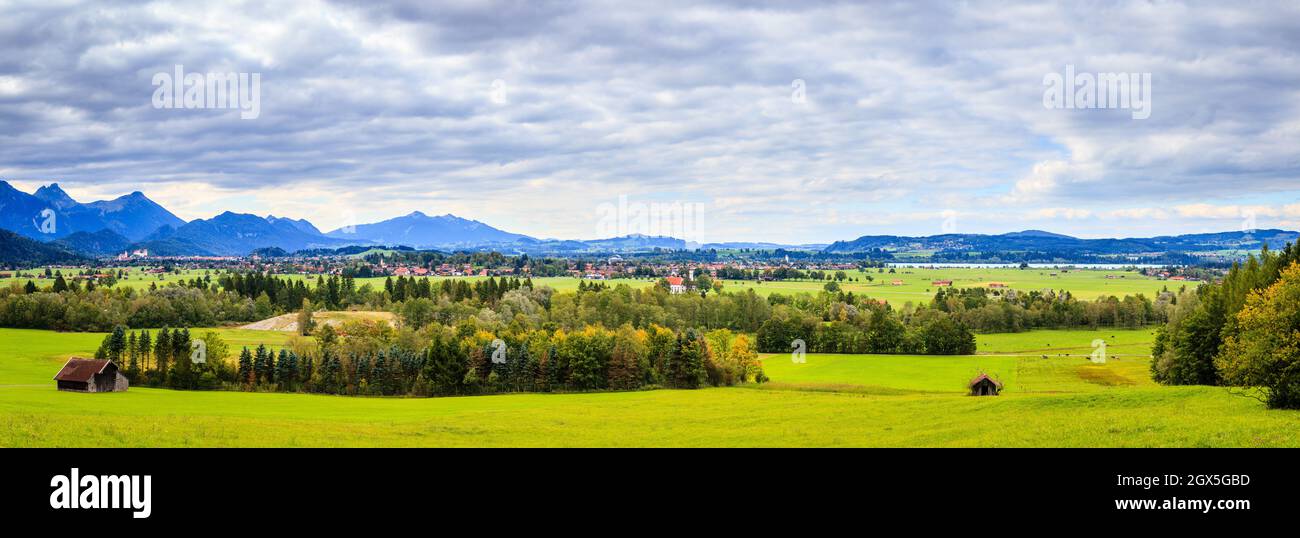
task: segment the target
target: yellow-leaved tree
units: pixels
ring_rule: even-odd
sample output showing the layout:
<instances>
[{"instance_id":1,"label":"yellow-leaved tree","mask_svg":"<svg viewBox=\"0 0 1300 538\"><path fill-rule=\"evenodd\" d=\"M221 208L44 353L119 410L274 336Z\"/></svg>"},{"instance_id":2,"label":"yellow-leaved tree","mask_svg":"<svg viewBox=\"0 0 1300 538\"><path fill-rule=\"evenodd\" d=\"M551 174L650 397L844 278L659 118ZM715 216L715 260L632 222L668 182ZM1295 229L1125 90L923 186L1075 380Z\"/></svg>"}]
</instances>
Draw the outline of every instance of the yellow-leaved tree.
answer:
<instances>
[{"instance_id":1,"label":"yellow-leaved tree","mask_svg":"<svg viewBox=\"0 0 1300 538\"><path fill-rule=\"evenodd\" d=\"M1261 391L1263 401L1271 408L1300 409L1300 261L1286 268L1276 282L1267 288L1251 293L1244 307L1236 316L1216 362L1226 383Z\"/></svg>"}]
</instances>

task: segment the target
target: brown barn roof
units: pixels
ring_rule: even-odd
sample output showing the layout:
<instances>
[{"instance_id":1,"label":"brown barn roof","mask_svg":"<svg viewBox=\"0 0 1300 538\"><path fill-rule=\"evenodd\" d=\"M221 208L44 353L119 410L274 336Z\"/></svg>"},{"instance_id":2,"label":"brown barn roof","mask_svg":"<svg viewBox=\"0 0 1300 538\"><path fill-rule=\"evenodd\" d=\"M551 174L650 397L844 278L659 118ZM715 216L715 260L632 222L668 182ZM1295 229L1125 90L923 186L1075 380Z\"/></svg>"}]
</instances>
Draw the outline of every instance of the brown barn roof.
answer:
<instances>
[{"instance_id":1,"label":"brown barn roof","mask_svg":"<svg viewBox=\"0 0 1300 538\"><path fill-rule=\"evenodd\" d=\"M999 389L1003 387L1002 383L990 377L986 374L980 374L969 382L968 386L972 387L984 379L987 379L993 382Z\"/></svg>"},{"instance_id":2,"label":"brown barn roof","mask_svg":"<svg viewBox=\"0 0 1300 538\"><path fill-rule=\"evenodd\" d=\"M54 378L54 380L62 381L87 382L91 381L96 374L102 373L107 366L112 363L110 360L88 359L74 357L69 359Z\"/></svg>"}]
</instances>

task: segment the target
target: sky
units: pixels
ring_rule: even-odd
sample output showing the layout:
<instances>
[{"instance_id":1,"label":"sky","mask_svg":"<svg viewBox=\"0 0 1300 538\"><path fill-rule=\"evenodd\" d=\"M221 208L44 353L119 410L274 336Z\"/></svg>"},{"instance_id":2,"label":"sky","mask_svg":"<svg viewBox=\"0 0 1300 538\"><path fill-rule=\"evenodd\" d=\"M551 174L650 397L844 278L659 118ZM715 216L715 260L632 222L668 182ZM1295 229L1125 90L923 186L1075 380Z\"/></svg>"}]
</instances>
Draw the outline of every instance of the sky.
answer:
<instances>
[{"instance_id":1,"label":"sky","mask_svg":"<svg viewBox=\"0 0 1300 538\"><path fill-rule=\"evenodd\" d=\"M1300 229L1300 4L1089 2L1058 6L1011 2L593 2L495 1L96 2L0 1L0 178L28 191L54 181L82 202L140 191L188 221L227 211L305 218L324 230L411 213L452 214L541 238L591 239L617 232L671 232L690 240L822 243L877 234L995 233L1039 229L1085 237L1127 237L1265 228ZM186 73L258 75L257 110L159 105L159 82L179 67ZM1082 75L1123 74L1133 92L1127 106L1089 108L1085 99L1052 98L1053 87L1077 97ZM694 208L693 216L650 228L637 215L674 207Z\"/></svg>"}]
</instances>

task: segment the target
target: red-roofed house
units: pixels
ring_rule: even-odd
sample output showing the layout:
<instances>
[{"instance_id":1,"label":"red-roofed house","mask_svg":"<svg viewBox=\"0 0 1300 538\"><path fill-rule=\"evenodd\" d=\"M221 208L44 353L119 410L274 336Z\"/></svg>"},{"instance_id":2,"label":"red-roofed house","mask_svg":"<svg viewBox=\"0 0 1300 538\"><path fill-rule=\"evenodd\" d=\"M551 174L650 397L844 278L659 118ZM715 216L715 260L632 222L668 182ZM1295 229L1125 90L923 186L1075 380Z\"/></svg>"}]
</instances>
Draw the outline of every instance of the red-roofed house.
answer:
<instances>
[{"instance_id":1,"label":"red-roofed house","mask_svg":"<svg viewBox=\"0 0 1300 538\"><path fill-rule=\"evenodd\" d=\"M669 285L670 292L674 294L680 294L685 292L686 288L684 284L684 280L682 277L674 276L670 276L665 278L665 279Z\"/></svg>"},{"instance_id":2,"label":"red-roofed house","mask_svg":"<svg viewBox=\"0 0 1300 538\"><path fill-rule=\"evenodd\" d=\"M109 360L91 359L78 358L74 357L69 359L55 377L58 390L82 392L103 392L124 391L128 389L129 383L125 376L120 373L116 364Z\"/></svg>"}]
</instances>

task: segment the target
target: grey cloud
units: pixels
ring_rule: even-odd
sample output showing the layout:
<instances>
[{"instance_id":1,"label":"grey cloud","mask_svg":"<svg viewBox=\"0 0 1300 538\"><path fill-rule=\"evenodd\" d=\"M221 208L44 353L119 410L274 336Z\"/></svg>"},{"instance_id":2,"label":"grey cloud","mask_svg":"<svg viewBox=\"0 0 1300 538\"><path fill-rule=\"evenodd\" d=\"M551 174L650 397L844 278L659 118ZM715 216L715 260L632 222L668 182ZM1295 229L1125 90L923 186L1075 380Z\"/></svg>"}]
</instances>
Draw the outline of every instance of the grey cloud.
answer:
<instances>
[{"instance_id":1,"label":"grey cloud","mask_svg":"<svg viewBox=\"0 0 1300 538\"><path fill-rule=\"evenodd\" d=\"M779 198L811 212L835 209L846 224L831 226L791 219L791 240L825 241L873 232L854 225L882 214L923 214L958 203L978 209L1012 194L1039 163L1065 163L1022 203L1026 209L1147 203L1174 198L1196 201L1270 192L1285 196L1300 190L1299 18L1293 6L1250 7L1125 3L1070 6L1003 3L944 4L820 2L621 3L605 2L337 2L244 4L237 9L186 4L6 5L0 11L0 169L7 180L58 180L68 185L202 183L222 189L255 191L312 182L346 197L365 188L385 195L437 193L481 220L508 215L486 197L510 198L515 208L556 209L573 214L623 193L695 200ZM1134 122L1124 110L1044 110L1041 77L1068 64L1087 71L1151 71L1155 86L1152 118ZM233 111L152 109L150 77L179 63L188 69L262 73L262 117L244 122ZM551 237L584 234L545 228L545 219L516 218L542 228L517 231ZM582 193L578 196L535 196L538 180ZM761 239L729 236L727 226L746 234L752 225L721 223L710 240ZM790 101L792 80L806 81L808 103ZM508 103L492 102L491 83L505 80Z\"/></svg>"}]
</instances>

